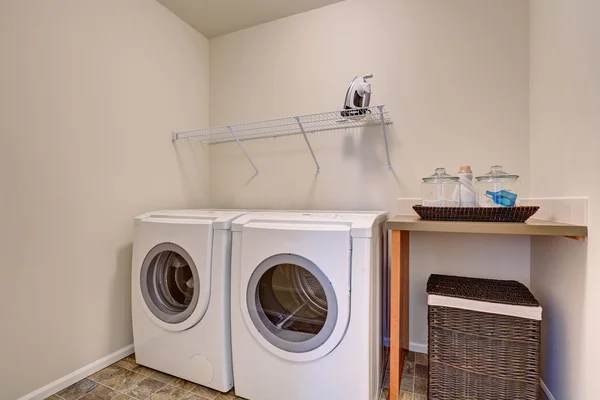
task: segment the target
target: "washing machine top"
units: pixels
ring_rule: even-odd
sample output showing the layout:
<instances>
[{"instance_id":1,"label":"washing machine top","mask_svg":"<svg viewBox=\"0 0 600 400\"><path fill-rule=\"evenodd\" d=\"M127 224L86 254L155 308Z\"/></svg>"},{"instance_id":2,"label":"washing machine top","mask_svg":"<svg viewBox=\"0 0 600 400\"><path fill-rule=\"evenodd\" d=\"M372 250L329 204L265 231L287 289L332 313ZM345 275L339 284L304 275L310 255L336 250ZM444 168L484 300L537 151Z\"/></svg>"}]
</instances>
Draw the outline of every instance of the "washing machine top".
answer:
<instances>
[{"instance_id":1,"label":"washing machine top","mask_svg":"<svg viewBox=\"0 0 600 400\"><path fill-rule=\"evenodd\" d=\"M388 213L383 211L363 212L344 212L304 211L284 212L275 211L271 212L253 212L245 214L234 220L231 227L232 231L242 231L244 225L251 223L280 224L292 224L296 223L309 224L321 224L349 226L351 230L351 236L355 238L362 237L372 237L372 229L374 225L385 221L388 217Z\"/></svg>"},{"instance_id":2,"label":"washing machine top","mask_svg":"<svg viewBox=\"0 0 600 400\"><path fill-rule=\"evenodd\" d=\"M151 218L199 220L212 220L212 225L214 230L229 230L232 226L232 221L246 213L245 211L237 210L213 210L191 209L184 209L180 210L162 210L146 213L135 217L135 224L137 225L142 221Z\"/></svg>"}]
</instances>

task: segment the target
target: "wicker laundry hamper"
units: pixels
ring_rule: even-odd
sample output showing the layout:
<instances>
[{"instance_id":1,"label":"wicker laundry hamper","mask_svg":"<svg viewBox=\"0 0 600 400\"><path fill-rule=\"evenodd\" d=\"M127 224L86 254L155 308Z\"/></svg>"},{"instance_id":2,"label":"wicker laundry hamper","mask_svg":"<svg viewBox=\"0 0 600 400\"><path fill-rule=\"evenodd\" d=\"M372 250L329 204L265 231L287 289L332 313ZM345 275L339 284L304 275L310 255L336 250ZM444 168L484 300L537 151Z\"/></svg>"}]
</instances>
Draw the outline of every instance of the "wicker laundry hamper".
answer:
<instances>
[{"instance_id":1,"label":"wicker laundry hamper","mask_svg":"<svg viewBox=\"0 0 600 400\"><path fill-rule=\"evenodd\" d=\"M429 335L428 343L429 371L429 400L507 400L526 399L537 400L539 396L539 361L540 353L541 307L529 290L519 282L494 280L438 275L431 275L427 283Z\"/></svg>"}]
</instances>

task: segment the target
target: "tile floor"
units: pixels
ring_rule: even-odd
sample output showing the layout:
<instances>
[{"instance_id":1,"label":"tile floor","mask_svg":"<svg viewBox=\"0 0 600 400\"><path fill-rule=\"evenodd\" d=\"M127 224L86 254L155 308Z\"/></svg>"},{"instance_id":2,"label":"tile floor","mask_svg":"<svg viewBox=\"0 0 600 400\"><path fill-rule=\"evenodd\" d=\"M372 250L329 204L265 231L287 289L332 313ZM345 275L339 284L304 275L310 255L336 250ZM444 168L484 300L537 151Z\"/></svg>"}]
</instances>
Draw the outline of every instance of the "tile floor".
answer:
<instances>
[{"instance_id":1,"label":"tile floor","mask_svg":"<svg viewBox=\"0 0 600 400\"><path fill-rule=\"evenodd\" d=\"M47 400L144 400L148 399L155 400L227 400L242 399L234 394L233 390L225 394L139 365L135 361L135 355L131 355L76 383L52 396L48 397Z\"/></svg>"},{"instance_id":2,"label":"tile floor","mask_svg":"<svg viewBox=\"0 0 600 400\"><path fill-rule=\"evenodd\" d=\"M427 400L428 378L428 361L427 354L415 353L410 351L406 353L404 364L399 398L396 400ZM389 364L388 362L384 383L384 388L381 396L381 400L387 400L389 396ZM388 399L395 400L397 399Z\"/></svg>"},{"instance_id":3,"label":"tile floor","mask_svg":"<svg viewBox=\"0 0 600 400\"><path fill-rule=\"evenodd\" d=\"M135 361L135 355L133 354L125 358L49 397L45 400L195 400L228 400L243 399L236 396L233 390L228 393L223 393L138 365ZM427 379L428 363L426 354L408 352L405 359L401 384L401 392L398 400L427 400ZM385 377L381 400L387 400L389 396L389 365L388 363Z\"/></svg>"}]
</instances>

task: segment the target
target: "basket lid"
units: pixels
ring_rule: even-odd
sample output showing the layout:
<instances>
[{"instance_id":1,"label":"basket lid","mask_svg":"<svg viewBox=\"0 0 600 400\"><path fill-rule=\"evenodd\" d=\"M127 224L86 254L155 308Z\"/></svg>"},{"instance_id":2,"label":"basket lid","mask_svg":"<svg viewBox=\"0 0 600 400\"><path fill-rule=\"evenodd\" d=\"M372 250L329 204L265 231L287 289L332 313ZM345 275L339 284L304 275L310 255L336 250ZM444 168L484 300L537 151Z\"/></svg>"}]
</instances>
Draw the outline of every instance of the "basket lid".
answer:
<instances>
[{"instance_id":1,"label":"basket lid","mask_svg":"<svg viewBox=\"0 0 600 400\"><path fill-rule=\"evenodd\" d=\"M429 278L427 284L427 293L431 295L436 295L453 297L495 303L524 306L539 307L539 303L526 286L517 281L507 280L497 280L432 274Z\"/></svg>"}]
</instances>

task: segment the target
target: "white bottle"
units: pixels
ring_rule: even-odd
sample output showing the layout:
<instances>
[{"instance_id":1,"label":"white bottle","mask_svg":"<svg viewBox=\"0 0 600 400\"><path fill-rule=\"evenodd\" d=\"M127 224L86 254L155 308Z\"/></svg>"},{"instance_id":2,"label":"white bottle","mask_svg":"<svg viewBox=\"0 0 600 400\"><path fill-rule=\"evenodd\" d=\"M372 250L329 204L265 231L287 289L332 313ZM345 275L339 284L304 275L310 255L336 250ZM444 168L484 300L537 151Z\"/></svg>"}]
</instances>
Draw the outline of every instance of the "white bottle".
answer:
<instances>
[{"instance_id":1,"label":"white bottle","mask_svg":"<svg viewBox=\"0 0 600 400\"><path fill-rule=\"evenodd\" d=\"M476 194L473 183L473 173L470 166L466 165L467 166L461 166L458 174L461 185L461 207L474 207L477 205L476 200Z\"/></svg>"}]
</instances>

